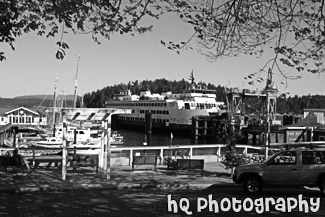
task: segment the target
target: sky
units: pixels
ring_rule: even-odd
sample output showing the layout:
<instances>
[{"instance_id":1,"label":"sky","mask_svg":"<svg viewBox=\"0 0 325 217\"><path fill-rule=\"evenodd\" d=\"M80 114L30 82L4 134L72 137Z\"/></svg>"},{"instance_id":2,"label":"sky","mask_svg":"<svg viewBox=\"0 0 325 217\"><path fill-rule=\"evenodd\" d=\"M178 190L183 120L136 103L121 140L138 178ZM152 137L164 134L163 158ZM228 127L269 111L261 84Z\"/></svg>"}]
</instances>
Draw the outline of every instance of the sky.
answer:
<instances>
[{"instance_id":1,"label":"sky","mask_svg":"<svg viewBox=\"0 0 325 217\"><path fill-rule=\"evenodd\" d=\"M64 60L56 60L55 55L57 48L56 43L59 37L49 39L45 37L40 37L33 33L26 34L16 39L14 52L5 44L0 44L0 51L4 51L7 59L0 63L1 84L0 89L0 98L12 98L18 96L44 94L53 96L55 80L58 79L57 94L73 94L79 54L80 58L78 73L78 85L77 94L82 95L111 85L133 81L152 80L164 78L168 80L175 80L188 79L193 69L196 83L200 81L217 85L251 89L261 89L266 85L254 83L254 86L248 84L244 77L259 70L271 56L270 55L260 58L244 55L234 58L227 58L214 62L210 62L195 50L183 50L180 55L161 45L160 40L177 42L184 41L192 35L192 28L172 15L166 15L153 22L154 26L153 31L144 35L138 35L134 36L114 34L110 40L100 38L101 44L99 45L94 42L89 34L83 35L75 35L71 33L64 36L64 41L68 43L70 48L67 52ZM325 94L325 75L312 75L304 71L302 79L290 81L286 84L280 85L282 76L276 74L273 76L275 84L279 85L279 93L290 93L290 95Z\"/></svg>"}]
</instances>

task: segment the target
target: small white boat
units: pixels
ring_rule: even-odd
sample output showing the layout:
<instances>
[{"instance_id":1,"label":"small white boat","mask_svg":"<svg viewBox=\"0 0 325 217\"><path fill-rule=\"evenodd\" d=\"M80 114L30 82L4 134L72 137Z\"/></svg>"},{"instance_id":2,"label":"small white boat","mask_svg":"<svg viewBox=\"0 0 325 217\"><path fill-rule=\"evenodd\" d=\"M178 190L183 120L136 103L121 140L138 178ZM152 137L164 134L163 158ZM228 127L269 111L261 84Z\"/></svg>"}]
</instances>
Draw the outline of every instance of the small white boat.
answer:
<instances>
[{"instance_id":1,"label":"small white boat","mask_svg":"<svg viewBox=\"0 0 325 217\"><path fill-rule=\"evenodd\" d=\"M36 142L37 143L32 143L32 145L36 147L51 148L61 148L63 147L63 143L62 140L55 137L50 137L46 139L47 140Z\"/></svg>"}]
</instances>

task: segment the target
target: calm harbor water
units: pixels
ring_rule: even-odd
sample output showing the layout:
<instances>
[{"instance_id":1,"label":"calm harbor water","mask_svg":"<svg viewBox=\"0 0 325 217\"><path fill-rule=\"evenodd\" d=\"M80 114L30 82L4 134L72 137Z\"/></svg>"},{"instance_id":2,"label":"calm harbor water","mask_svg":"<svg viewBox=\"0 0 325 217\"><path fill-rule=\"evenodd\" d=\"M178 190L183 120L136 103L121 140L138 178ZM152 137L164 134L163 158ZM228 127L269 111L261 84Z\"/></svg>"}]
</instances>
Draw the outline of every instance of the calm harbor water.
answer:
<instances>
[{"instance_id":1,"label":"calm harbor water","mask_svg":"<svg viewBox=\"0 0 325 217\"><path fill-rule=\"evenodd\" d=\"M154 133L147 137L147 146L163 146L167 145L168 146L172 144L173 146L182 145L206 144L215 144L215 142L210 140L201 139L197 140L192 139L191 135L186 136L182 135L173 135L173 137L171 140L171 135L167 133ZM117 128L112 128L112 131L116 131L124 137L124 146L142 146L145 140L145 136L144 132L137 130ZM270 134L270 143L276 143L276 138L275 134ZM260 138L255 145L260 146L264 144L263 138ZM278 137L278 142L283 142L284 140L283 135L279 134ZM251 138L247 141L247 145L254 145Z\"/></svg>"},{"instance_id":2,"label":"calm harbor water","mask_svg":"<svg viewBox=\"0 0 325 217\"><path fill-rule=\"evenodd\" d=\"M148 136L147 137L147 146L159 146L170 145L172 142L172 145L181 145L202 144L206 144L211 143L211 142L204 140L198 140L196 141L191 138L191 135L186 136L182 135L173 135L173 137L171 140L171 135L167 133L155 133ZM124 146L143 146L143 144L145 140L145 136L144 132L128 129L114 129L113 127L112 131L116 131L124 137Z\"/></svg>"}]
</instances>

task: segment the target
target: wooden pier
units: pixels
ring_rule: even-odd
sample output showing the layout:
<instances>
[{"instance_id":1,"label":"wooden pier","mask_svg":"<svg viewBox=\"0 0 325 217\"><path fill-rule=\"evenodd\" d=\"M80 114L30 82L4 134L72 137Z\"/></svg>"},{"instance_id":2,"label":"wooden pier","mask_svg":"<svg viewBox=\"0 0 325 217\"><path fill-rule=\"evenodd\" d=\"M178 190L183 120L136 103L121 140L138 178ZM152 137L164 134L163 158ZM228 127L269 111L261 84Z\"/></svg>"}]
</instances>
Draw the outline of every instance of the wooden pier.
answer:
<instances>
[{"instance_id":1,"label":"wooden pier","mask_svg":"<svg viewBox=\"0 0 325 217\"><path fill-rule=\"evenodd\" d=\"M192 117L192 135L194 139L206 139L211 140L218 143L227 130L229 125L232 124L229 120L222 119L222 117L220 116L194 116L196 117Z\"/></svg>"}]
</instances>

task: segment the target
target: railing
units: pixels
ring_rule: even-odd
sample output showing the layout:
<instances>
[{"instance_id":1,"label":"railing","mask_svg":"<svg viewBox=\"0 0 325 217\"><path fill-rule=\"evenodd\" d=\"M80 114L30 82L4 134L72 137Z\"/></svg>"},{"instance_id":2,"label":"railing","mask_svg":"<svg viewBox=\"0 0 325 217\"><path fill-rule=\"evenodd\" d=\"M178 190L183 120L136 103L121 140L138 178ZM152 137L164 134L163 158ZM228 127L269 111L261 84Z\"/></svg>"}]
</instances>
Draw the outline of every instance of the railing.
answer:
<instances>
[{"instance_id":1,"label":"railing","mask_svg":"<svg viewBox=\"0 0 325 217\"><path fill-rule=\"evenodd\" d=\"M180 157L194 159L204 158L206 162L211 161L215 161L220 162L226 151L226 145L222 144L200 144L198 145L188 145L144 146L137 146L111 147L112 156L111 157L112 165L117 164L117 160L122 165L131 165L134 156L140 156L146 154L153 154L159 156L161 160L167 157ZM308 147L312 147L325 146L325 142L312 142L290 143L274 143L270 144L269 151L276 151L282 148L294 148L303 146ZM26 156L33 157L34 160L37 154L55 154L62 150L62 148L44 148L30 147L28 148L20 148L20 153ZM238 153L248 155L260 155L264 154L265 148L262 146L254 146L237 144L236 149ZM98 150L98 154L100 154L101 147L97 146L93 147L74 147L73 145L67 148L68 153L77 153L82 150L84 155L90 154L89 150L95 151ZM4 155L8 151L15 150L12 148L0 147L0 155Z\"/></svg>"},{"instance_id":2,"label":"railing","mask_svg":"<svg viewBox=\"0 0 325 217\"><path fill-rule=\"evenodd\" d=\"M205 162L213 161L220 162L222 158L226 152L226 145L220 144L202 144L198 145L192 145L154 146L131 146L111 148L113 154L112 158L120 158L120 163L123 157L126 162L122 162L125 164L131 165L133 160L133 156L139 156L147 154L153 154L158 156L162 159L169 157L179 157L191 159L205 159ZM265 148L260 146L240 145L236 145L236 149L238 153L248 155L261 155ZM270 148L269 151L274 151L279 150L278 148Z\"/></svg>"},{"instance_id":3,"label":"railing","mask_svg":"<svg viewBox=\"0 0 325 217\"><path fill-rule=\"evenodd\" d=\"M222 158L226 151L226 145L220 144L202 144L198 145L175 145L169 146L133 146L115 147L111 147L111 151L112 153L111 157L113 161L112 165L117 165L117 158L120 165L131 165L133 160L133 156L140 156L146 154L153 154L161 157L159 159L163 159L166 157L181 157L191 159L205 159L205 162L214 161L220 162ZM62 151L62 148L44 148L30 147L28 148L20 148L19 150L22 155L32 157L34 162L36 155L41 154L56 154L60 151ZM248 155L261 155L265 148L261 146L241 145L236 145L236 149L238 153ZM75 147L71 146L66 149L70 153L72 152L76 154L79 151L85 151L84 156L90 150L98 150L98 154L100 154L101 147L96 146L94 147ZM7 151L11 151L15 148L0 147L0 155L4 155ZM279 150L278 148L271 148L268 150L273 151Z\"/></svg>"}]
</instances>

